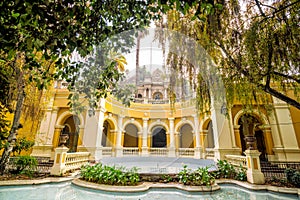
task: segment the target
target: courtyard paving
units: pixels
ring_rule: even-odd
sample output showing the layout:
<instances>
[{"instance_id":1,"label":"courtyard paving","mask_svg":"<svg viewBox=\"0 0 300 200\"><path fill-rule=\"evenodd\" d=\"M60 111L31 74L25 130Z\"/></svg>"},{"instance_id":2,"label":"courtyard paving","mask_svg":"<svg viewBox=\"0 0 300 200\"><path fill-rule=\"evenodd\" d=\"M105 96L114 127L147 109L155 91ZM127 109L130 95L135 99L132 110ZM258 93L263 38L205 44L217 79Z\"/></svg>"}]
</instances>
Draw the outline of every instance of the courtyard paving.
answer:
<instances>
[{"instance_id":1,"label":"courtyard paving","mask_svg":"<svg viewBox=\"0 0 300 200\"><path fill-rule=\"evenodd\" d=\"M205 159L184 158L158 157L140 157L136 156L134 157L105 157L100 160L102 164L111 166L115 165L116 166L123 166L128 169L133 167L137 167L139 173L149 173L162 174L167 173L171 174L180 172L185 164L190 169L195 170L200 167L209 167L209 171L216 170L215 162L213 160Z\"/></svg>"}]
</instances>

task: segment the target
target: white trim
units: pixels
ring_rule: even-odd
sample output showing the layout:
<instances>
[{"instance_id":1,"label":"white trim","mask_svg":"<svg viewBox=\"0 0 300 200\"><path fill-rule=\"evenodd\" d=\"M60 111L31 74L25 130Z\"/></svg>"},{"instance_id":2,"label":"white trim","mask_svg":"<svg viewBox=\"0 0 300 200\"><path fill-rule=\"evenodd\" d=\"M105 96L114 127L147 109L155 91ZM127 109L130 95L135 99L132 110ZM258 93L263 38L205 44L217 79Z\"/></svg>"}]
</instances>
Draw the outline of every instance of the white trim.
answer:
<instances>
[{"instance_id":1,"label":"white trim","mask_svg":"<svg viewBox=\"0 0 300 200\"><path fill-rule=\"evenodd\" d=\"M84 119L82 115L82 114L77 115L70 112L70 111L66 111L61 114L59 116L56 121L56 125L64 125L65 120L69 117L72 116L76 116L78 117L80 121L80 125L83 126L84 126Z\"/></svg>"},{"instance_id":2,"label":"white trim","mask_svg":"<svg viewBox=\"0 0 300 200\"><path fill-rule=\"evenodd\" d=\"M258 118L257 119L263 123L263 125L269 125L269 122L266 116L261 112L260 112L256 109L255 109L251 111L246 111L246 112L242 110L241 110L235 115L233 123L235 123L232 125L236 126L234 125L239 125L238 122L241 116L245 114L251 114Z\"/></svg>"},{"instance_id":3,"label":"white trim","mask_svg":"<svg viewBox=\"0 0 300 200\"><path fill-rule=\"evenodd\" d=\"M139 124L136 120L132 120L130 119L126 121L123 125L122 131L123 130L125 130L126 126L130 124L132 124L136 126L138 130L137 132L142 132L143 130L143 129L140 123Z\"/></svg>"},{"instance_id":4,"label":"white trim","mask_svg":"<svg viewBox=\"0 0 300 200\"><path fill-rule=\"evenodd\" d=\"M104 125L105 120L109 120L113 123L114 127L114 131L117 131L119 127L118 128L118 124L115 118L111 115L108 115L104 117L103 123Z\"/></svg>"},{"instance_id":5,"label":"white trim","mask_svg":"<svg viewBox=\"0 0 300 200\"><path fill-rule=\"evenodd\" d=\"M200 129L200 132L203 132L204 130L208 130L203 128L204 125L207 121L212 121L211 116L208 117L207 115L203 120L201 120L199 125ZM210 122L206 123L208 124Z\"/></svg>"},{"instance_id":6,"label":"white trim","mask_svg":"<svg viewBox=\"0 0 300 200\"><path fill-rule=\"evenodd\" d=\"M180 132L180 130L179 129L186 124L190 125L191 126L193 131L195 132L195 127L192 121L187 119L183 120L182 120L176 124L175 128L175 132Z\"/></svg>"},{"instance_id":7,"label":"white trim","mask_svg":"<svg viewBox=\"0 0 300 200\"><path fill-rule=\"evenodd\" d=\"M166 130L166 134L169 133L169 126L164 122L160 120L158 120L153 122L149 125L148 129L148 133L151 134L152 134L152 129L156 126L163 126Z\"/></svg>"}]
</instances>

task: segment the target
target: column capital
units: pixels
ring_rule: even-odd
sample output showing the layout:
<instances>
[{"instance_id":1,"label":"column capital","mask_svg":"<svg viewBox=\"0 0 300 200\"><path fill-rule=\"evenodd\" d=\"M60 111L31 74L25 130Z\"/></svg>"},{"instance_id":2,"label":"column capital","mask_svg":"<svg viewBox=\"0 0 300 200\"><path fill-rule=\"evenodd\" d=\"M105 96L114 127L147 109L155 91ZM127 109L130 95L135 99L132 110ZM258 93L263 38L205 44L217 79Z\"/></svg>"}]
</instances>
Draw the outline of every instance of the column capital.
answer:
<instances>
[{"instance_id":1,"label":"column capital","mask_svg":"<svg viewBox=\"0 0 300 200\"><path fill-rule=\"evenodd\" d=\"M52 112L57 112L59 109L59 107L55 106L52 107Z\"/></svg>"},{"instance_id":2,"label":"column capital","mask_svg":"<svg viewBox=\"0 0 300 200\"><path fill-rule=\"evenodd\" d=\"M172 118L168 118L169 121L174 121L175 119L173 116Z\"/></svg>"},{"instance_id":3,"label":"column capital","mask_svg":"<svg viewBox=\"0 0 300 200\"><path fill-rule=\"evenodd\" d=\"M197 114L192 114L191 116L195 118L198 118L200 116Z\"/></svg>"},{"instance_id":4,"label":"column capital","mask_svg":"<svg viewBox=\"0 0 300 200\"><path fill-rule=\"evenodd\" d=\"M99 109L95 109L98 111L99 110L101 112L105 113L107 110L103 107L101 105Z\"/></svg>"},{"instance_id":5,"label":"column capital","mask_svg":"<svg viewBox=\"0 0 300 200\"><path fill-rule=\"evenodd\" d=\"M126 116L122 114L120 114L119 113L118 118L124 118Z\"/></svg>"},{"instance_id":6,"label":"column capital","mask_svg":"<svg viewBox=\"0 0 300 200\"><path fill-rule=\"evenodd\" d=\"M62 129L66 126L61 125L55 125L55 129Z\"/></svg>"},{"instance_id":7,"label":"column capital","mask_svg":"<svg viewBox=\"0 0 300 200\"><path fill-rule=\"evenodd\" d=\"M264 131L271 130L271 126L269 125L262 125L257 127L261 128L260 129Z\"/></svg>"},{"instance_id":8,"label":"column capital","mask_svg":"<svg viewBox=\"0 0 300 200\"><path fill-rule=\"evenodd\" d=\"M235 129L239 129L240 127L240 125L234 125L233 128Z\"/></svg>"},{"instance_id":9,"label":"column capital","mask_svg":"<svg viewBox=\"0 0 300 200\"><path fill-rule=\"evenodd\" d=\"M143 118L142 117L143 121L148 121L150 119L148 118Z\"/></svg>"},{"instance_id":10,"label":"column capital","mask_svg":"<svg viewBox=\"0 0 300 200\"><path fill-rule=\"evenodd\" d=\"M84 126L82 125L77 126L80 128L78 129L84 129Z\"/></svg>"}]
</instances>

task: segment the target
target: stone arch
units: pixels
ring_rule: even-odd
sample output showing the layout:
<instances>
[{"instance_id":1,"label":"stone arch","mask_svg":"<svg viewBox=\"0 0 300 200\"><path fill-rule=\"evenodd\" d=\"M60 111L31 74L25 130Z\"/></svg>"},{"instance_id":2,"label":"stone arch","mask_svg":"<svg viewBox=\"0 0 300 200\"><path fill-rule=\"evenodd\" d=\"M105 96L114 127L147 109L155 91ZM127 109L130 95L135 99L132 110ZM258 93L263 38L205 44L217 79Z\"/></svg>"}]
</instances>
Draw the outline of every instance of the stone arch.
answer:
<instances>
[{"instance_id":1,"label":"stone arch","mask_svg":"<svg viewBox=\"0 0 300 200\"><path fill-rule=\"evenodd\" d=\"M124 134L123 147L138 147L138 143L139 131L137 126L133 123L127 123L124 127Z\"/></svg>"},{"instance_id":2,"label":"stone arch","mask_svg":"<svg viewBox=\"0 0 300 200\"><path fill-rule=\"evenodd\" d=\"M214 148L215 146L215 142L216 138L214 138L212 123L212 119L211 118L207 116L200 123L200 132L201 144L203 147L204 148Z\"/></svg>"},{"instance_id":3,"label":"stone arch","mask_svg":"<svg viewBox=\"0 0 300 200\"><path fill-rule=\"evenodd\" d=\"M123 128L121 129L125 130L125 127L129 124L134 124L137 128L139 133L140 132L141 133L143 129L140 123L137 121L133 119L129 119L131 120L127 120L123 125Z\"/></svg>"},{"instance_id":4,"label":"stone arch","mask_svg":"<svg viewBox=\"0 0 300 200\"><path fill-rule=\"evenodd\" d=\"M163 148L167 147L167 133L165 127L164 127L160 125L157 125L152 128L151 137L151 147L158 148Z\"/></svg>"},{"instance_id":5,"label":"stone arch","mask_svg":"<svg viewBox=\"0 0 300 200\"><path fill-rule=\"evenodd\" d=\"M66 119L70 117L70 116L74 116L75 115L79 118L80 122L80 126L83 126L84 128L84 116L83 118L82 114L77 115L70 112L70 111L66 111L61 114L59 116L56 121L56 125L61 126L62 126Z\"/></svg>"},{"instance_id":6,"label":"stone arch","mask_svg":"<svg viewBox=\"0 0 300 200\"><path fill-rule=\"evenodd\" d=\"M82 144L79 144L79 134L83 135L83 130L80 131L81 128L84 127L84 119L82 115L82 114L77 115L69 111L65 111L58 116L56 120L55 131L53 137L53 147L57 147L57 146L61 145L60 140L61 135L65 135L68 139L65 141L64 145L65 145L69 148L69 152L76 152L77 150L77 146ZM77 121L78 119L78 122L74 122Z\"/></svg>"},{"instance_id":7,"label":"stone arch","mask_svg":"<svg viewBox=\"0 0 300 200\"><path fill-rule=\"evenodd\" d=\"M152 98L152 99L159 100L163 99L163 94L159 91L157 91L153 93Z\"/></svg>"},{"instance_id":8,"label":"stone arch","mask_svg":"<svg viewBox=\"0 0 300 200\"><path fill-rule=\"evenodd\" d=\"M158 120L154 122L153 122L149 125L148 132L148 134L151 134L152 132L152 130L154 127L159 125L165 128L167 133L169 133L169 127L168 126L165 122Z\"/></svg>"},{"instance_id":9,"label":"stone arch","mask_svg":"<svg viewBox=\"0 0 300 200\"><path fill-rule=\"evenodd\" d=\"M183 120L182 120L176 124L175 128L175 132L179 132L181 127L186 124L188 124L192 127L193 131L195 131L195 127L193 122L187 119Z\"/></svg>"},{"instance_id":10,"label":"stone arch","mask_svg":"<svg viewBox=\"0 0 300 200\"><path fill-rule=\"evenodd\" d=\"M265 114L262 113L257 110L254 110L250 112L246 112L242 110L241 110L235 115L234 120L235 138L237 142L236 142L241 150L242 154L248 147L247 143L245 142L245 138L248 138L243 131L243 123L241 119L242 116L247 115L248 117L252 117L254 121L254 123L259 123L260 125L261 126L256 126L254 130L251 127L251 132L254 131L251 135L255 136L256 140L254 144L254 148L258 149L261 153L260 158L262 160L266 160L268 157L268 155L272 155L274 154L272 150L273 146L273 140L271 136L271 132L268 128L269 126L269 122Z\"/></svg>"},{"instance_id":11,"label":"stone arch","mask_svg":"<svg viewBox=\"0 0 300 200\"><path fill-rule=\"evenodd\" d=\"M112 114L108 114L108 116L105 116L103 122L102 136L101 141L101 145L104 147L112 147L116 138L116 134L115 134L117 130L117 122L113 116L112 118Z\"/></svg>"},{"instance_id":12,"label":"stone arch","mask_svg":"<svg viewBox=\"0 0 300 200\"><path fill-rule=\"evenodd\" d=\"M262 125L269 125L269 122L265 114L264 114L260 112L256 109L254 109L254 110L250 112L246 112L242 110L241 110L235 115L234 120L234 125L239 125L238 122L242 115L243 116L245 114L249 114L254 116L258 118L257 119L261 122L262 122Z\"/></svg>"},{"instance_id":13,"label":"stone arch","mask_svg":"<svg viewBox=\"0 0 300 200\"><path fill-rule=\"evenodd\" d=\"M182 125L179 130L180 136L180 148L194 148L194 131L193 127L190 124L186 123Z\"/></svg>"},{"instance_id":14,"label":"stone arch","mask_svg":"<svg viewBox=\"0 0 300 200\"><path fill-rule=\"evenodd\" d=\"M204 120L203 119L200 123L200 127L199 125L200 128L200 131L207 130L208 126L211 121L211 118L209 117L205 117Z\"/></svg>"},{"instance_id":15,"label":"stone arch","mask_svg":"<svg viewBox=\"0 0 300 200\"><path fill-rule=\"evenodd\" d=\"M105 116L103 122L107 120L109 123L114 129L114 131L117 131L117 124L118 124L115 118L111 116L113 115L109 114L108 116Z\"/></svg>"}]
</instances>

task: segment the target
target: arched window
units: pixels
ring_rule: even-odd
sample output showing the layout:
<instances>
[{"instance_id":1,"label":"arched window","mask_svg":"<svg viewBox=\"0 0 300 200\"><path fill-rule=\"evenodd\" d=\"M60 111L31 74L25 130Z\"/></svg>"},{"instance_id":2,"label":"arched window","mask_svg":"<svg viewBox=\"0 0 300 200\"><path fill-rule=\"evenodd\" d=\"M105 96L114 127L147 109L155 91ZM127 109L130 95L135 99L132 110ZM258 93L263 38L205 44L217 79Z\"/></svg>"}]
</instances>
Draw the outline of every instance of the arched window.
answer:
<instances>
[{"instance_id":1,"label":"arched window","mask_svg":"<svg viewBox=\"0 0 300 200\"><path fill-rule=\"evenodd\" d=\"M161 127L163 126L157 126L159 127L155 127L152 132L152 147L157 148L162 148L167 146L166 141L166 132L165 128Z\"/></svg>"},{"instance_id":2,"label":"arched window","mask_svg":"<svg viewBox=\"0 0 300 200\"><path fill-rule=\"evenodd\" d=\"M207 148L214 148L215 146L215 141L214 143L215 138L214 137L213 130L212 121L210 121L207 126L207 135L206 139L207 143Z\"/></svg>"},{"instance_id":3,"label":"arched window","mask_svg":"<svg viewBox=\"0 0 300 200\"><path fill-rule=\"evenodd\" d=\"M163 99L163 96L161 92L156 92L154 93L152 98L156 100L160 100Z\"/></svg>"},{"instance_id":4,"label":"arched window","mask_svg":"<svg viewBox=\"0 0 300 200\"><path fill-rule=\"evenodd\" d=\"M111 132L112 128L109 122L107 121L109 120L105 120L103 124L102 138L101 143L103 147L110 147L112 146L111 139Z\"/></svg>"},{"instance_id":5,"label":"arched window","mask_svg":"<svg viewBox=\"0 0 300 200\"><path fill-rule=\"evenodd\" d=\"M124 142L123 146L126 147L138 147L138 131L137 127L133 124L128 124L125 128L124 138Z\"/></svg>"},{"instance_id":6,"label":"arched window","mask_svg":"<svg viewBox=\"0 0 300 200\"><path fill-rule=\"evenodd\" d=\"M251 115L247 114L246 114L239 118L238 124L240 125L239 131L240 129L240 137L242 148L242 152L244 152L248 147L245 141L245 136L246 138L247 134L252 134L256 139L256 141L254 147L255 148L260 152L261 152L260 159L262 160L266 160L267 156L265 142L264 136L262 130L258 128L258 125L261 124L257 118ZM243 117L247 120L247 124L243 121Z\"/></svg>"},{"instance_id":7,"label":"arched window","mask_svg":"<svg viewBox=\"0 0 300 200\"><path fill-rule=\"evenodd\" d=\"M194 144L193 129L190 124L184 124L180 129L180 148L194 148Z\"/></svg>"},{"instance_id":8,"label":"arched window","mask_svg":"<svg viewBox=\"0 0 300 200\"><path fill-rule=\"evenodd\" d=\"M65 144L63 144L69 148L69 152L75 152L77 151L78 139L79 130L78 126L80 125L80 121L78 117L73 115L69 117L68 117L63 124L64 124L64 127L61 133L61 134L69 136Z\"/></svg>"}]
</instances>

